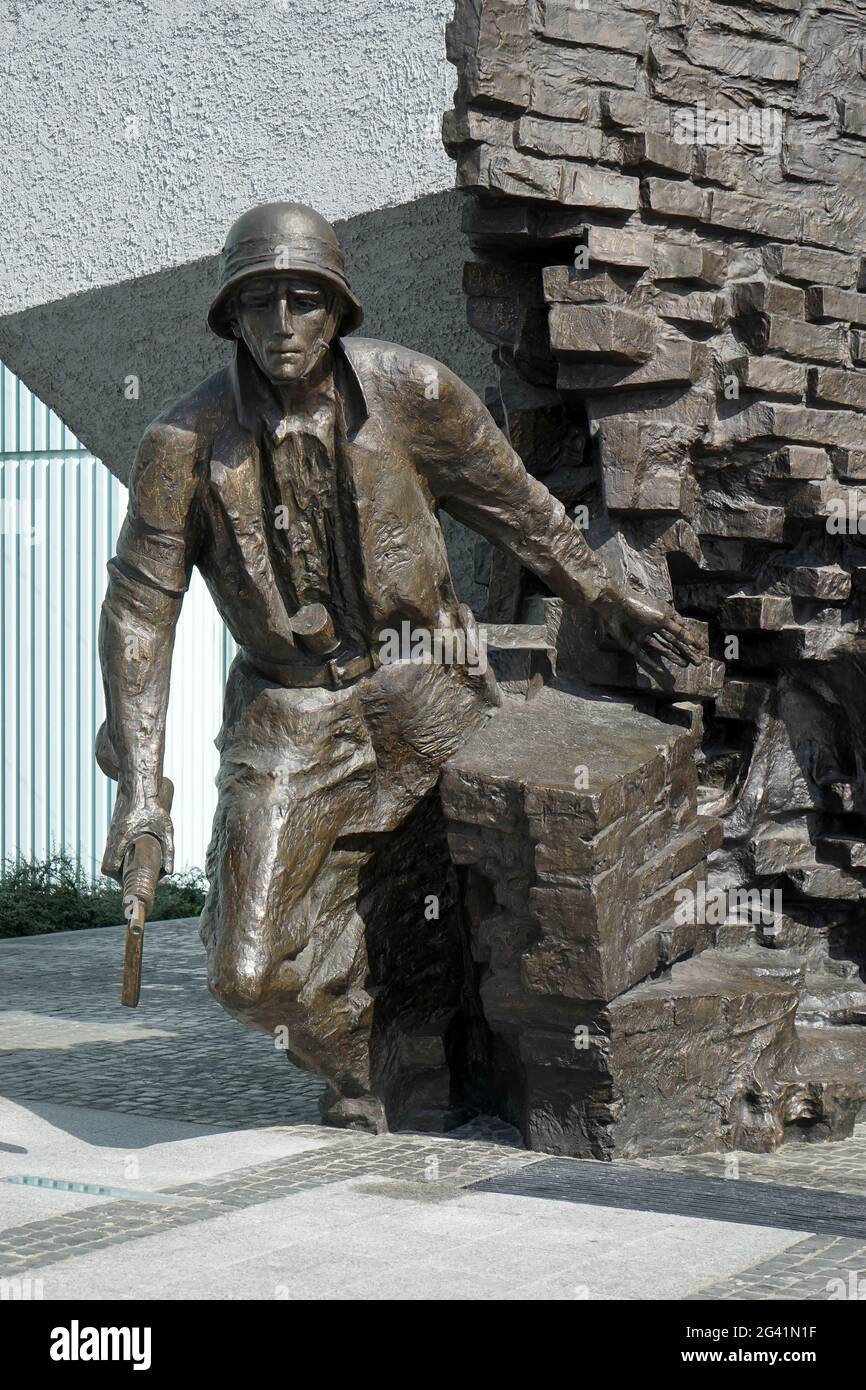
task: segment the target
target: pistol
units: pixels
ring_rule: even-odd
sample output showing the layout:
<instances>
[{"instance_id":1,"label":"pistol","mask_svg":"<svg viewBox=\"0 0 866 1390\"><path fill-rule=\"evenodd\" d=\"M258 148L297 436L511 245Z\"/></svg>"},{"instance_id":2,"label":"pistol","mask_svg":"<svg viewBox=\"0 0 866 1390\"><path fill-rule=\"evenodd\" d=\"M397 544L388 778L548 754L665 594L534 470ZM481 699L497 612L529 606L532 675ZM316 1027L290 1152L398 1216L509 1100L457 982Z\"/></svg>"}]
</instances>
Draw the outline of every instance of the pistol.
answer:
<instances>
[{"instance_id":1,"label":"pistol","mask_svg":"<svg viewBox=\"0 0 866 1390\"><path fill-rule=\"evenodd\" d=\"M123 867L123 909L127 924L126 933L121 1002L126 1007L134 1008L138 1006L140 996L143 946L146 918L153 906L157 885L162 868L162 846L155 836L147 833L138 837L128 848Z\"/></svg>"},{"instance_id":2,"label":"pistol","mask_svg":"<svg viewBox=\"0 0 866 1390\"><path fill-rule=\"evenodd\" d=\"M163 868L162 847L158 839L150 833L144 833L131 843L124 858L122 882L124 915L127 921L121 1001L124 1006L134 1008L138 1006L140 995L144 933L146 919L153 906L156 890ZM167 814L171 812L174 790L172 782L167 778L163 778L160 791L160 802Z\"/></svg>"}]
</instances>

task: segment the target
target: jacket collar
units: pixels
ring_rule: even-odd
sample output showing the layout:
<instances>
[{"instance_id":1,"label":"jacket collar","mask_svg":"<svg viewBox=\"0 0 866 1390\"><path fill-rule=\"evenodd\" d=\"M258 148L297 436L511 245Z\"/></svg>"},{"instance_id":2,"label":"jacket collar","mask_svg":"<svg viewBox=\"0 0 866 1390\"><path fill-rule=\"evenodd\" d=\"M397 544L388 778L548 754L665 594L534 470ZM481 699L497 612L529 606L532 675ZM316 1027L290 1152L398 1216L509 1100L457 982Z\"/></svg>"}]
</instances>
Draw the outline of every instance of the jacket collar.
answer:
<instances>
[{"instance_id":1,"label":"jacket collar","mask_svg":"<svg viewBox=\"0 0 866 1390\"><path fill-rule=\"evenodd\" d=\"M234 406L239 425L257 438L263 424L274 434L283 416L268 382L253 361L244 344L239 340L230 370ZM334 389L340 402L347 436L351 439L370 414L362 384L341 339L335 338L331 346L331 355Z\"/></svg>"}]
</instances>

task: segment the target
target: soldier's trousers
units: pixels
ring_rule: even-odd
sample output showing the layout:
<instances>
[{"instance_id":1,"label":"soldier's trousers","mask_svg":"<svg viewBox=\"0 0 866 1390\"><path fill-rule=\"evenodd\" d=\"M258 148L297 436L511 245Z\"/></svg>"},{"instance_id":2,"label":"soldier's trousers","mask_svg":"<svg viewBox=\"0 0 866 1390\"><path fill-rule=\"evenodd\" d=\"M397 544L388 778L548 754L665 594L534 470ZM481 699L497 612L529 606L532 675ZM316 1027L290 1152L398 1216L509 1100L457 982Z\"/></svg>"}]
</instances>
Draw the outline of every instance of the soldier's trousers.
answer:
<instances>
[{"instance_id":1,"label":"soldier's trousers","mask_svg":"<svg viewBox=\"0 0 866 1390\"><path fill-rule=\"evenodd\" d=\"M208 952L210 990L225 1008L246 1024L270 1032L295 1062L328 1080L335 1102L378 1095L391 1124L411 1121L448 1103L448 1048L466 984L467 961L436 786L441 767L495 707L490 685L455 666L402 664L384 665L345 689L286 689L267 680L239 657L230 672L219 739L218 804L206 867L210 888L200 927Z\"/></svg>"}]
</instances>

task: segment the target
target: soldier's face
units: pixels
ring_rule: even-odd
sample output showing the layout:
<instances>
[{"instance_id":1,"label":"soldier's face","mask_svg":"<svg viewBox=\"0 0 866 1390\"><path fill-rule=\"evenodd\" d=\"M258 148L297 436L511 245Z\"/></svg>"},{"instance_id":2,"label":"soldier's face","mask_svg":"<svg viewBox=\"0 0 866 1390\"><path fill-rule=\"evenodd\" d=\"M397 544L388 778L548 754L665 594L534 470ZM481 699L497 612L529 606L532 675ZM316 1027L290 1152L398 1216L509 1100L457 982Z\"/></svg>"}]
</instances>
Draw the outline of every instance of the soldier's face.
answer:
<instances>
[{"instance_id":1,"label":"soldier's face","mask_svg":"<svg viewBox=\"0 0 866 1390\"><path fill-rule=\"evenodd\" d=\"M275 384L288 384L301 379L313 369L336 330L335 296L316 281L302 276L267 275L252 278L242 286L235 300L232 322L236 335L242 339L261 370Z\"/></svg>"}]
</instances>

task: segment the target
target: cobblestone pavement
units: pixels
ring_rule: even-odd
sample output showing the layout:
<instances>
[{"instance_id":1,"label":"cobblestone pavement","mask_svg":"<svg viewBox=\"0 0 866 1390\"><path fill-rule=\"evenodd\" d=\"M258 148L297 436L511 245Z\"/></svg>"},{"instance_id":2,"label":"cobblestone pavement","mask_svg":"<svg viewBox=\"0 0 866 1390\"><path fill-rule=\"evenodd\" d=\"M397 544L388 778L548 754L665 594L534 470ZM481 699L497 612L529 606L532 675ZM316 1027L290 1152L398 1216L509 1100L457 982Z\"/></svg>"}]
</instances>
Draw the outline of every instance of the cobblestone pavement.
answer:
<instances>
[{"instance_id":1,"label":"cobblestone pavement","mask_svg":"<svg viewBox=\"0 0 866 1390\"><path fill-rule=\"evenodd\" d=\"M787 1248L784 1252L688 1296L686 1300L763 1301L767 1300L830 1301L866 1299L866 1247L860 1242L839 1237L815 1235Z\"/></svg>"},{"instance_id":2,"label":"cobblestone pavement","mask_svg":"<svg viewBox=\"0 0 866 1390\"><path fill-rule=\"evenodd\" d=\"M688 1296L692 1299L749 1301L866 1299L866 1244L839 1236L813 1235L775 1256ZM813 1188L817 1196L823 1191L861 1195L866 1199L866 1124L860 1123L850 1139L831 1144L789 1144L773 1154L703 1154L636 1161L643 1167L690 1176L713 1176L739 1181Z\"/></svg>"},{"instance_id":3,"label":"cobblestone pavement","mask_svg":"<svg viewBox=\"0 0 866 1390\"><path fill-rule=\"evenodd\" d=\"M387 1137L378 1139L352 1133L336 1133L325 1147L240 1169L205 1182L195 1182L161 1188L159 1194L175 1197L175 1202L116 1201L19 1226L0 1233L0 1276L10 1276L38 1265L56 1262L188 1224L209 1220L232 1211L275 1201L302 1191L359 1178L372 1179L372 1191L393 1183L427 1200L445 1200L476 1181L537 1161L543 1156L479 1141ZM320 1129L309 1137L321 1140Z\"/></svg>"},{"instance_id":4,"label":"cobblestone pavement","mask_svg":"<svg viewBox=\"0 0 866 1390\"><path fill-rule=\"evenodd\" d=\"M497 1120L482 1119L444 1138L406 1135L375 1138L320 1128L316 1104L322 1085L289 1066L267 1037L244 1030L220 1010L207 994L203 955L194 923L155 923L147 932L142 1003L135 1014L120 1007L121 928L0 942L3 1014L0 1018L0 1093L18 1102L63 1104L215 1127L219 1131L254 1130L291 1133L301 1150L194 1181L154 1185L152 1193L86 1198L43 1219L19 1221L0 1233L0 1276L13 1277L246 1211L301 1194L344 1185L373 1197L431 1204L471 1200L473 1184L545 1161L521 1149L514 1132ZM683 1296L703 1300L786 1299L809 1300L858 1296L861 1283L866 1297L866 1245L843 1237L823 1235L799 1239L790 1231L787 1248L712 1283ZM795 1145L773 1155L704 1155L642 1161L641 1166L679 1174L684 1184L705 1176L802 1188L866 1196L866 1125L851 1140L832 1145ZM10 1154L26 1151L13 1144L0 1145Z\"/></svg>"},{"instance_id":5,"label":"cobblestone pavement","mask_svg":"<svg viewBox=\"0 0 866 1390\"><path fill-rule=\"evenodd\" d=\"M653 1159L631 1160L645 1167L688 1175L718 1177L741 1181L780 1184L861 1195L866 1199L866 1124L859 1124L850 1140L829 1143L791 1143L772 1154L728 1153L703 1154Z\"/></svg>"},{"instance_id":6,"label":"cobblestone pavement","mask_svg":"<svg viewBox=\"0 0 866 1390\"><path fill-rule=\"evenodd\" d=\"M120 1005L124 929L110 928L0 941L2 1094L31 1100L56 1100L137 1114L235 1126L317 1123L321 1083L292 1066L268 1036L245 1029L221 1009L207 992L204 953L194 921L149 923L145 941L141 1003L135 1012Z\"/></svg>"}]
</instances>

